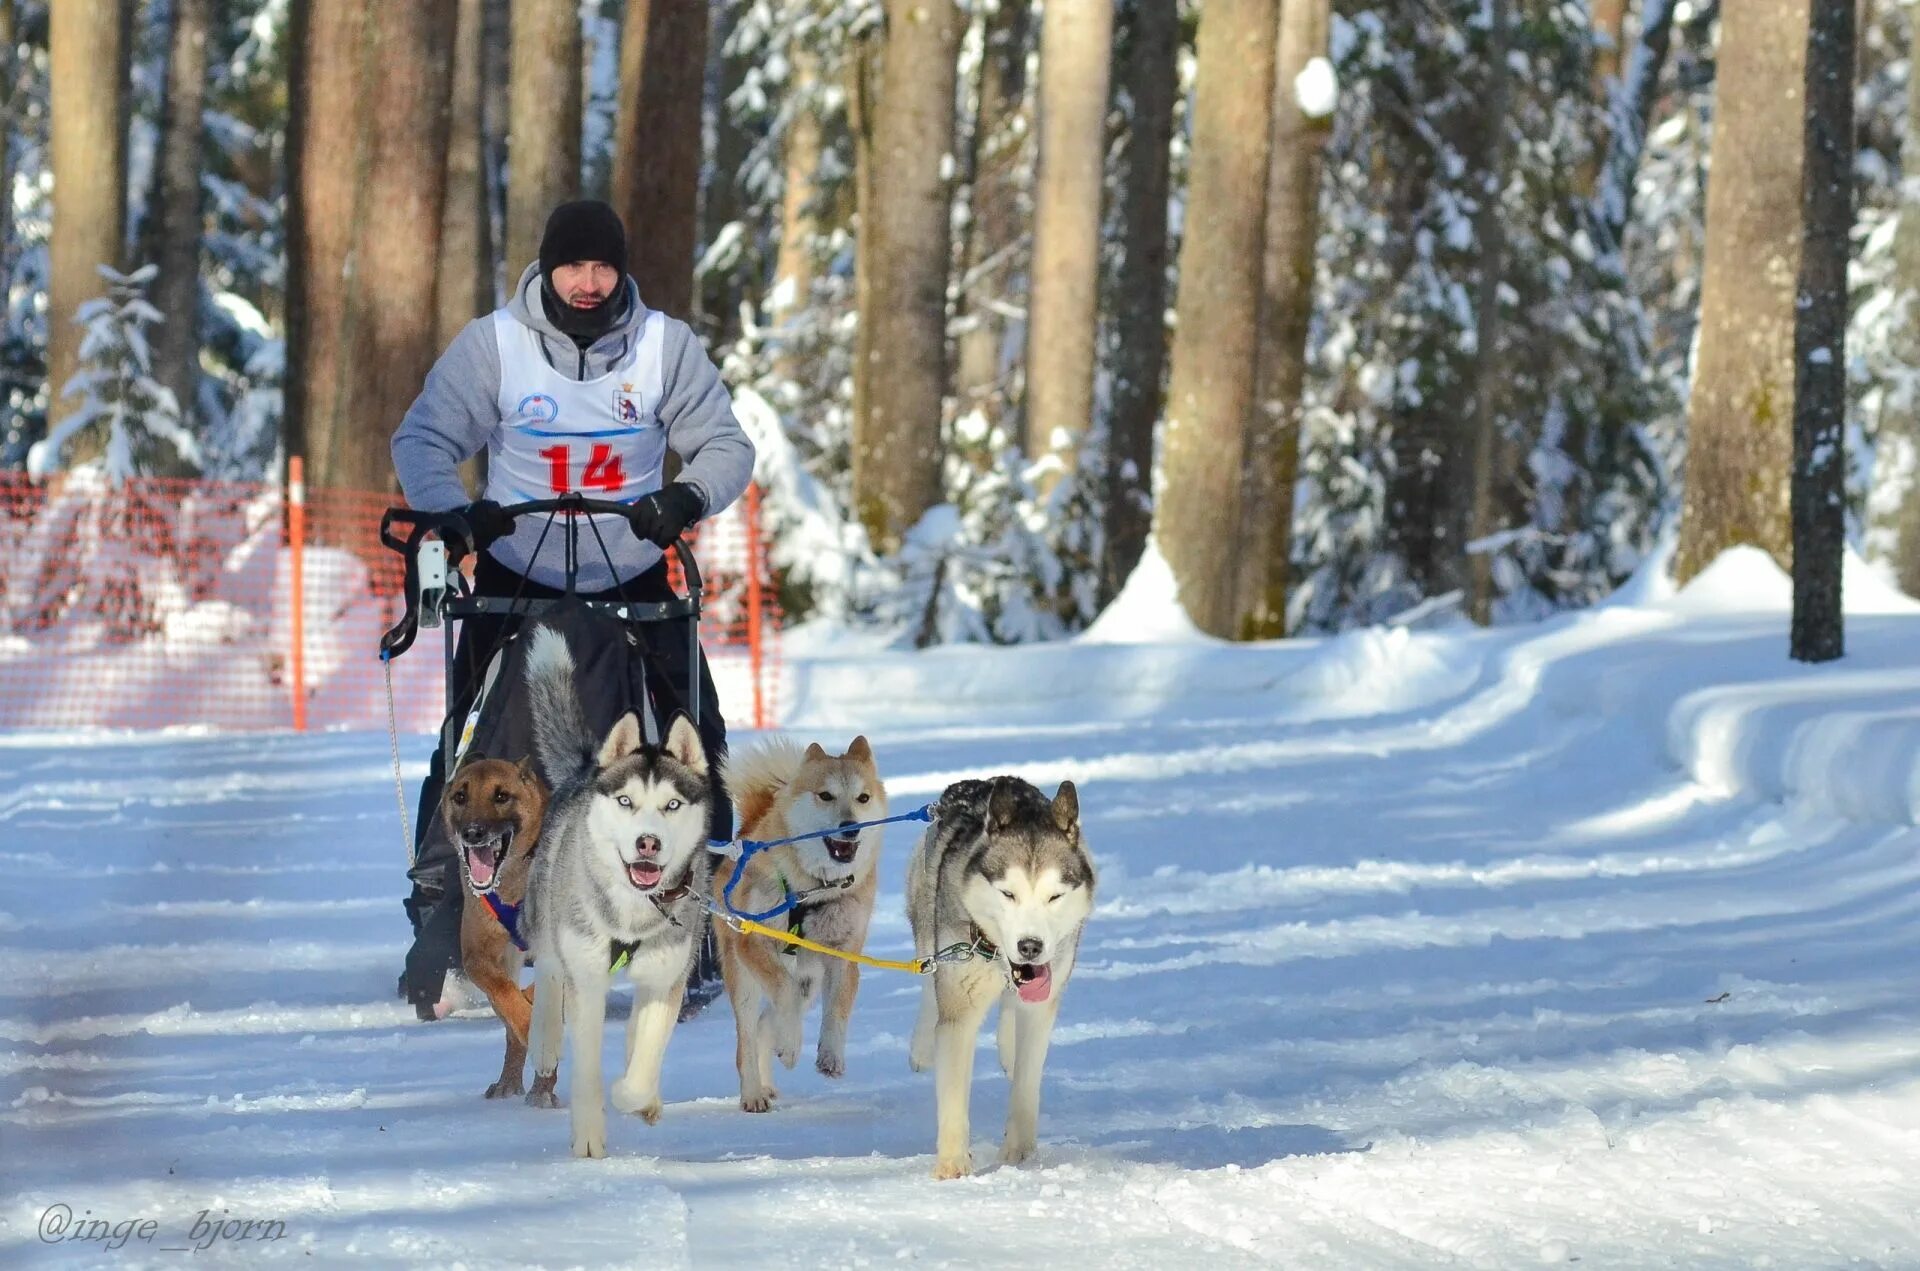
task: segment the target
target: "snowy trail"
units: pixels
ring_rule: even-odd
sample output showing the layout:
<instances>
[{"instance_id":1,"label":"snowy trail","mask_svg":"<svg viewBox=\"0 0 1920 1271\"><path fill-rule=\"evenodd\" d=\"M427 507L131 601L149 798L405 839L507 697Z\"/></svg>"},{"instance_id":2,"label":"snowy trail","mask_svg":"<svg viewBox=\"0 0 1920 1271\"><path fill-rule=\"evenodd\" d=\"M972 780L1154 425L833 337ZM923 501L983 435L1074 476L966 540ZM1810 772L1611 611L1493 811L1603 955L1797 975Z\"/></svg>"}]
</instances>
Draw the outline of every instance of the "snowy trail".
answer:
<instances>
[{"instance_id":1,"label":"snowy trail","mask_svg":"<svg viewBox=\"0 0 1920 1271\"><path fill-rule=\"evenodd\" d=\"M679 1029L667 1059L664 1121L614 1120L609 1161L570 1160L563 1116L479 1099L498 1062L499 1028L483 1010L424 1026L390 995L403 947L401 848L382 736L7 741L0 749L0 942L15 973L0 989L0 1261L58 1266L176 1265L199 1210L286 1223L278 1243L216 1242L197 1258L452 1265L1281 1265L1920 1266L1920 1006L1914 990L1920 911L1918 614L1889 603L1853 619L1848 660L1818 671L1789 666L1773 581L1751 567L1665 602L1484 635L1372 633L1282 647L1080 645L1012 652L821 657L802 665L797 735L841 743L866 730L902 810L962 773L1076 779L1102 875L1100 903L1048 1065L1037 1168L931 1182L932 1086L904 1063L918 984L870 972L855 1013L846 1079L787 1072L773 1115L739 1112L724 1003ZM49 1205L161 1224L152 1242L43 1244L35 1226ZM873 951L908 947L900 890L910 838L889 838ZM1007 1092L989 1048L980 1055L974 1102L975 1161L992 1162ZM410 781L424 768L424 742L407 747Z\"/></svg>"}]
</instances>

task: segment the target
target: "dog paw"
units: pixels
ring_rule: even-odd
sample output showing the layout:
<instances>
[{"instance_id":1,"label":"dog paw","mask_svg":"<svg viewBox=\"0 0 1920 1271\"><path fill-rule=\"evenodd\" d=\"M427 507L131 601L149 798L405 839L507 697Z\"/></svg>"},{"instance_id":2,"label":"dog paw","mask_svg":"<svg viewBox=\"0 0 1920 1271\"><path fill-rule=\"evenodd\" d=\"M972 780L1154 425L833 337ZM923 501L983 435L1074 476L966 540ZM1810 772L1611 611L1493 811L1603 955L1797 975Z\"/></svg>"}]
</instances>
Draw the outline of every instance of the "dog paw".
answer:
<instances>
[{"instance_id":1,"label":"dog paw","mask_svg":"<svg viewBox=\"0 0 1920 1271\"><path fill-rule=\"evenodd\" d=\"M971 1156L963 1156L956 1158L942 1158L937 1160L932 1176L938 1180L949 1180L967 1177L972 1173Z\"/></svg>"},{"instance_id":2,"label":"dog paw","mask_svg":"<svg viewBox=\"0 0 1920 1271\"><path fill-rule=\"evenodd\" d=\"M557 1071L553 1073L541 1074L536 1073L532 1087L526 1092L525 1101L531 1107L549 1109L556 1109L561 1106L556 1093Z\"/></svg>"},{"instance_id":3,"label":"dog paw","mask_svg":"<svg viewBox=\"0 0 1920 1271\"><path fill-rule=\"evenodd\" d=\"M830 1078L841 1078L845 1072L845 1056L822 1047L817 1054L816 1067L821 1074Z\"/></svg>"},{"instance_id":4,"label":"dog paw","mask_svg":"<svg viewBox=\"0 0 1920 1271\"><path fill-rule=\"evenodd\" d=\"M1002 1165L1015 1166L1023 1165L1032 1159L1037 1149L1035 1141L1031 1139L1018 1140L1008 1139L1003 1144L999 1159Z\"/></svg>"},{"instance_id":5,"label":"dog paw","mask_svg":"<svg viewBox=\"0 0 1920 1271\"><path fill-rule=\"evenodd\" d=\"M574 1156L584 1158L604 1158L607 1154L605 1125L603 1119L599 1124L575 1125L572 1136L571 1149Z\"/></svg>"},{"instance_id":6,"label":"dog paw","mask_svg":"<svg viewBox=\"0 0 1920 1271\"><path fill-rule=\"evenodd\" d=\"M522 1079L517 1076L510 1078L502 1077L486 1089L485 1096L489 1100L521 1096L525 1091Z\"/></svg>"},{"instance_id":7,"label":"dog paw","mask_svg":"<svg viewBox=\"0 0 1920 1271\"><path fill-rule=\"evenodd\" d=\"M616 1109L626 1114L637 1114L649 1125L657 1124L663 1109L657 1091L644 1089L637 1084L630 1084L625 1077L613 1082L611 1099Z\"/></svg>"}]
</instances>

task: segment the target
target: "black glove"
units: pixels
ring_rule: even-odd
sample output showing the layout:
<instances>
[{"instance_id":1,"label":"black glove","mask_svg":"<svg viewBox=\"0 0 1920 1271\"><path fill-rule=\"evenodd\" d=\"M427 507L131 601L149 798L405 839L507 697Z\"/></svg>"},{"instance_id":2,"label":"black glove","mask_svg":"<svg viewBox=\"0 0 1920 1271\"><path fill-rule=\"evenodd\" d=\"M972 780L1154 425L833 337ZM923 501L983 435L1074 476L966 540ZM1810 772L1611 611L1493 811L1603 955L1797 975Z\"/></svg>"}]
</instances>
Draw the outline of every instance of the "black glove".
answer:
<instances>
[{"instance_id":1,"label":"black glove","mask_svg":"<svg viewBox=\"0 0 1920 1271\"><path fill-rule=\"evenodd\" d=\"M676 482L637 500L628 515L635 535L664 549L668 547L706 511L704 501L698 491L688 484Z\"/></svg>"},{"instance_id":2,"label":"black glove","mask_svg":"<svg viewBox=\"0 0 1920 1271\"><path fill-rule=\"evenodd\" d=\"M499 539L511 535L514 529L514 518L505 513L501 505L495 501L483 499L455 510L466 522L473 538L468 548L477 554Z\"/></svg>"}]
</instances>

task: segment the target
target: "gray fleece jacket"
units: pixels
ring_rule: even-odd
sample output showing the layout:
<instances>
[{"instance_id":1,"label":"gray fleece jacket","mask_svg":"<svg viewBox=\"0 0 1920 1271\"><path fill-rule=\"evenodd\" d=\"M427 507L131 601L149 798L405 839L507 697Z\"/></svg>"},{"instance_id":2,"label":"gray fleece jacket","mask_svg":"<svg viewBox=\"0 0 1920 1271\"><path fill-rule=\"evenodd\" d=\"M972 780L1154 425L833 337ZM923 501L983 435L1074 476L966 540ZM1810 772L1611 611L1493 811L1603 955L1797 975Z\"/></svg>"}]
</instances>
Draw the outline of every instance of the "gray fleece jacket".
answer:
<instances>
[{"instance_id":1,"label":"gray fleece jacket","mask_svg":"<svg viewBox=\"0 0 1920 1271\"><path fill-rule=\"evenodd\" d=\"M491 315L470 322L437 361L393 437L391 447L397 476L410 506L426 511L447 511L470 501L456 468L486 448L502 423L498 403L502 370ZM729 394L697 337L686 323L667 318L663 356L663 393L658 413L669 447L684 463L677 480L693 487L703 500L707 516L724 509L744 492L753 472L756 451L732 411ZM627 356L648 313L631 278L626 279L628 315L584 352L548 320L541 302L539 266L526 268L506 311L539 334L548 363L575 381L601 377ZM581 590L602 590L654 566L662 553L615 522L610 534L602 521L601 534L613 562L613 576L591 532L582 531L578 581ZM500 562L547 586L563 586L565 544L558 523L535 555L544 518L530 517L488 550Z\"/></svg>"}]
</instances>

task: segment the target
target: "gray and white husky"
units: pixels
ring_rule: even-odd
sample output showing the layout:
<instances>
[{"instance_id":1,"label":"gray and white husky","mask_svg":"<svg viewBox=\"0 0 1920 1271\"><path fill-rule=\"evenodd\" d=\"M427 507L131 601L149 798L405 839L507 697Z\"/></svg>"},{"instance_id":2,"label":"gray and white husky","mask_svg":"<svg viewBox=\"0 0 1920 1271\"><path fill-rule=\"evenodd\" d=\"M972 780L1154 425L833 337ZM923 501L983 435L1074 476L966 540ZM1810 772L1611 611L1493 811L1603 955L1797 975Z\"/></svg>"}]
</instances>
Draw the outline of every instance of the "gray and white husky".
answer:
<instances>
[{"instance_id":1,"label":"gray and white husky","mask_svg":"<svg viewBox=\"0 0 1920 1271\"><path fill-rule=\"evenodd\" d=\"M1052 799L1016 776L954 783L940 797L935 822L921 839L908 866L907 905L917 955L925 957L956 944L970 944L977 952L971 960L938 963L925 987L909 1057L914 1071L936 1067L937 1121L936 1179L970 1174L969 1097L977 1034L991 1005L1001 1002L997 1049L1012 1083L1001 1161L1019 1165L1035 1151L1041 1075L1055 1020L1094 898L1095 872L1080 831L1077 794L1071 782L1063 782Z\"/></svg>"},{"instance_id":2,"label":"gray and white husky","mask_svg":"<svg viewBox=\"0 0 1920 1271\"><path fill-rule=\"evenodd\" d=\"M606 998L615 961L624 951L634 1000L627 1027L625 1072L611 1087L614 1106L655 1124L661 1112L659 1082L664 1051L680 1010L697 943L710 858L704 845L713 790L708 759L696 729L684 715L676 715L660 748L645 744L639 719L629 711L603 739L589 735L574 686L574 662L564 636L544 627L534 634L527 664L536 751L555 788L541 843L533 859L522 920L536 967L533 1032L536 1079L549 1079L558 1066L563 1021L570 1033L572 1058L570 1096L572 1151L577 1157L607 1155L601 1060Z\"/></svg>"}]
</instances>

